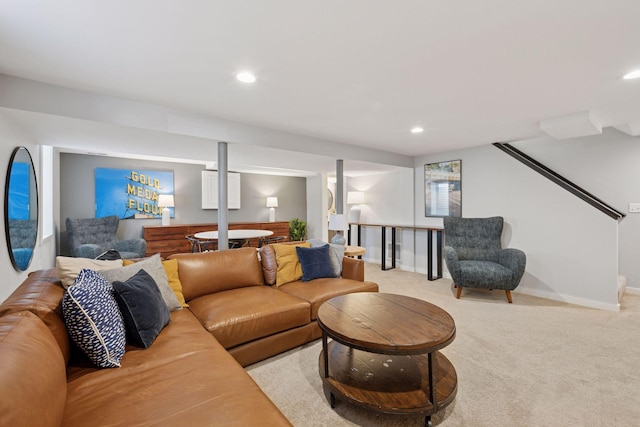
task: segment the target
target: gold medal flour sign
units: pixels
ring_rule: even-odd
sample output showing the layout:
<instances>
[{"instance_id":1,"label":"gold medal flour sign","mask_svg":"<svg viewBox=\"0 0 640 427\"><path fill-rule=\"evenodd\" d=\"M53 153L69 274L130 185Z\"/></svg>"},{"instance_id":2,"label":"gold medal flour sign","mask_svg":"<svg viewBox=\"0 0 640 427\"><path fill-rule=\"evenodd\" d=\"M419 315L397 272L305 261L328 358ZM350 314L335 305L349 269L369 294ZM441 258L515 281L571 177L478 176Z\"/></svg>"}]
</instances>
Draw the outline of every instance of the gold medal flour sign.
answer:
<instances>
[{"instance_id":1,"label":"gold medal flour sign","mask_svg":"<svg viewBox=\"0 0 640 427\"><path fill-rule=\"evenodd\" d=\"M158 205L158 192L161 188L161 183L160 179L152 177L138 171L130 171L130 183L127 183L127 193L129 197L127 202L129 210L135 210L138 212L153 216L161 216L161 209Z\"/></svg>"},{"instance_id":2,"label":"gold medal flour sign","mask_svg":"<svg viewBox=\"0 0 640 427\"><path fill-rule=\"evenodd\" d=\"M162 214L162 208L158 205L159 195L164 194L173 195L174 185L173 171L150 171L131 169L96 168L96 217L102 217L110 215L116 215L122 219L131 218L160 218ZM169 208L173 217L173 208Z\"/></svg>"}]
</instances>

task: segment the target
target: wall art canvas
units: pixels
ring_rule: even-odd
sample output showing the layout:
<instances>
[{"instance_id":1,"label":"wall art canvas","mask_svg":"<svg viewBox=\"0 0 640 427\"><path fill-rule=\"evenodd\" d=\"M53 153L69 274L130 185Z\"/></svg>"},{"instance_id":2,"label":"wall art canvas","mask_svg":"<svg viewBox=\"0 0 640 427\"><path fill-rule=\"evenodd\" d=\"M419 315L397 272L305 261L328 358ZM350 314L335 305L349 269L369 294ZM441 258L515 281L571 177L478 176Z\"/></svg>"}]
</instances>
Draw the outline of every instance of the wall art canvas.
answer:
<instances>
[{"instance_id":1,"label":"wall art canvas","mask_svg":"<svg viewBox=\"0 0 640 427\"><path fill-rule=\"evenodd\" d=\"M99 218L111 215L115 215L122 219L162 218L162 207L158 206L159 194L174 195L174 171L161 171L129 169L95 168L95 217ZM169 208L172 219L174 216L174 207Z\"/></svg>"},{"instance_id":2,"label":"wall art canvas","mask_svg":"<svg viewBox=\"0 0 640 427\"><path fill-rule=\"evenodd\" d=\"M435 163L425 164L424 169L425 191L425 217L442 217L446 216L461 217L461 160L448 161Z\"/></svg>"}]
</instances>

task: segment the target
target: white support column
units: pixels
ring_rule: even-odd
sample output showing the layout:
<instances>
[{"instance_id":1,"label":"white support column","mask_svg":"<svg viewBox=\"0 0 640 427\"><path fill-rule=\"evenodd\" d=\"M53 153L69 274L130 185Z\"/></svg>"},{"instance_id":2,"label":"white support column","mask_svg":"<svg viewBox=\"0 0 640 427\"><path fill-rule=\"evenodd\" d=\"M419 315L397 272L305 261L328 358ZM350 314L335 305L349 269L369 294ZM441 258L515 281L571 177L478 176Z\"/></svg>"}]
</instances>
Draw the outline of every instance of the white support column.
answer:
<instances>
[{"instance_id":1,"label":"white support column","mask_svg":"<svg viewBox=\"0 0 640 427\"><path fill-rule=\"evenodd\" d=\"M344 187L343 172L343 160L339 158L336 162L336 214L343 214L344 212L343 201L344 203L343 191Z\"/></svg>"}]
</instances>

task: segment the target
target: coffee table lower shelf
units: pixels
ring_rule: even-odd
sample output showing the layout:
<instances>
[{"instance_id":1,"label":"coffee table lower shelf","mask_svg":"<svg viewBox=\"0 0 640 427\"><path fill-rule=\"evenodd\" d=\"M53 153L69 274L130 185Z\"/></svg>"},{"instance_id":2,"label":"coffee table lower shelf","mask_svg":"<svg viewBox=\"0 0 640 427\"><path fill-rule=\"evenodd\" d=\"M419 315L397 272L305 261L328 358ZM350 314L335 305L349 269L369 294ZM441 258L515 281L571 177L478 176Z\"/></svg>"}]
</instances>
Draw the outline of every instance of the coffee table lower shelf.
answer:
<instances>
[{"instance_id":1,"label":"coffee table lower shelf","mask_svg":"<svg viewBox=\"0 0 640 427\"><path fill-rule=\"evenodd\" d=\"M325 376L324 367L324 350L320 353L319 366L320 374L323 379L323 385L329 390L332 408L336 397L378 412L397 414L413 414L432 415L452 402L457 392L457 374L451 362L438 351L432 353L435 388L436 404L432 403L430 398L428 354L406 355L391 355L372 353L351 348L331 340L327 345L328 351L329 376Z\"/></svg>"}]
</instances>

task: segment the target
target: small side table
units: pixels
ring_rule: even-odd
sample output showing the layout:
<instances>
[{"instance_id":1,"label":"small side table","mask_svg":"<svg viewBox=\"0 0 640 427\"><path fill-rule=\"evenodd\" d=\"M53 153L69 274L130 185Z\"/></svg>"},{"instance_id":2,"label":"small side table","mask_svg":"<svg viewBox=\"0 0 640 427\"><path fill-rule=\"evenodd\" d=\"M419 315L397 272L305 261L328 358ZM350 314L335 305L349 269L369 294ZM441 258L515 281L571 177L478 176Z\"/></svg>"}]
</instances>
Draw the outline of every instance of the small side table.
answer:
<instances>
[{"instance_id":1,"label":"small side table","mask_svg":"<svg viewBox=\"0 0 640 427\"><path fill-rule=\"evenodd\" d=\"M360 256L364 254L365 254L366 250L364 247L358 246L351 246L347 245L345 251L345 256L352 257Z\"/></svg>"}]
</instances>

